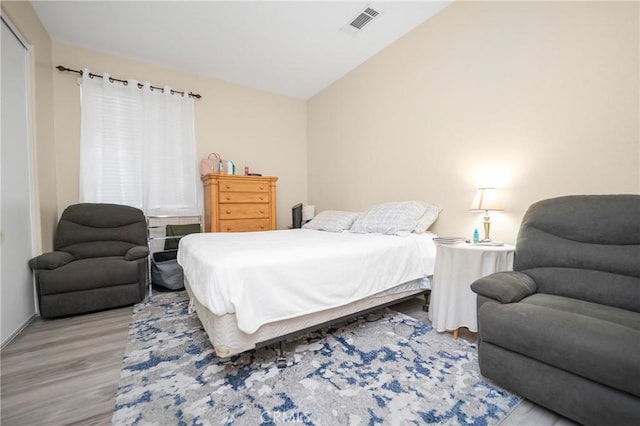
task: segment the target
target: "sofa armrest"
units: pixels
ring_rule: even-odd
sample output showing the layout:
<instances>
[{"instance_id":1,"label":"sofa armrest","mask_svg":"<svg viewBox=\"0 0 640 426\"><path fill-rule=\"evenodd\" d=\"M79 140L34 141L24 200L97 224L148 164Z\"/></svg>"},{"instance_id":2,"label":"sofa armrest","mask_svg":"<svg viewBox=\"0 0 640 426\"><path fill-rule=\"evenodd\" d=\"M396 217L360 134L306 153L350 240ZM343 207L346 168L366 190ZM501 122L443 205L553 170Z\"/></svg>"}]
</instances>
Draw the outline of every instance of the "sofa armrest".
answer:
<instances>
[{"instance_id":1,"label":"sofa armrest","mask_svg":"<svg viewBox=\"0 0 640 426\"><path fill-rule=\"evenodd\" d=\"M149 254L149 248L146 246L135 246L131 248L130 248L125 255L125 260L132 261L130 260L135 260L147 257Z\"/></svg>"},{"instance_id":2,"label":"sofa armrest","mask_svg":"<svg viewBox=\"0 0 640 426\"><path fill-rule=\"evenodd\" d=\"M484 297L495 300L503 304L518 302L524 298L533 294L537 291L537 286L531 277L521 272L513 271L495 273L477 280L471 284L471 289L477 294Z\"/></svg>"},{"instance_id":3,"label":"sofa armrest","mask_svg":"<svg viewBox=\"0 0 640 426\"><path fill-rule=\"evenodd\" d=\"M52 270L65 265L69 263L75 259L70 253L59 251L45 253L33 258L29 261L29 265L32 270Z\"/></svg>"}]
</instances>

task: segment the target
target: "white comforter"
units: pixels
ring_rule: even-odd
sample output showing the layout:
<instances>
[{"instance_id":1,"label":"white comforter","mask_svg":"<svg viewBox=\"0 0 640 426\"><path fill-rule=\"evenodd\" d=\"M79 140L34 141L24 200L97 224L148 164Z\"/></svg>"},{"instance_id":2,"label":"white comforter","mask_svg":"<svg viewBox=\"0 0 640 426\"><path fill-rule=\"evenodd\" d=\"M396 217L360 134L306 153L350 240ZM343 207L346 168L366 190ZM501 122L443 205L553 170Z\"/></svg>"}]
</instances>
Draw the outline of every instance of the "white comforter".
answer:
<instances>
[{"instance_id":1,"label":"white comforter","mask_svg":"<svg viewBox=\"0 0 640 426\"><path fill-rule=\"evenodd\" d=\"M214 233L192 234L182 238L179 246L178 259L195 297L215 315L235 313L240 331L250 334L266 323L287 319L347 304L412 280L432 275L434 267L435 247L432 241L433 234L411 234L405 237L375 234L336 233L304 229L243 233Z\"/></svg>"}]
</instances>

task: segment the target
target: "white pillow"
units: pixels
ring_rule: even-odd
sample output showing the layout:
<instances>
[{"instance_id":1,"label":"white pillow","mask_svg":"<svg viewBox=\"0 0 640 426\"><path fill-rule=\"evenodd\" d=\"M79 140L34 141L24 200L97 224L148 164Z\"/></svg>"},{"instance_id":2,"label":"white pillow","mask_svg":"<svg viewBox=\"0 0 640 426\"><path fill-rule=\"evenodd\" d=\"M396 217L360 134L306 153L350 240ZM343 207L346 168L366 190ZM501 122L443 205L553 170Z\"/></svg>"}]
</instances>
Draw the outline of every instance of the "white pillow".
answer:
<instances>
[{"instance_id":1,"label":"white pillow","mask_svg":"<svg viewBox=\"0 0 640 426\"><path fill-rule=\"evenodd\" d=\"M313 219L302 226L302 228L309 229L333 232L341 232L350 229L354 221L361 214L357 212L329 210L325 210L316 215Z\"/></svg>"},{"instance_id":2,"label":"white pillow","mask_svg":"<svg viewBox=\"0 0 640 426\"><path fill-rule=\"evenodd\" d=\"M356 233L369 233L396 234L412 232L416 227L420 219L425 215L426 207L426 203L415 201L406 201L402 202L392 202L377 204L370 207L357 218L349 231Z\"/></svg>"},{"instance_id":3,"label":"white pillow","mask_svg":"<svg viewBox=\"0 0 640 426\"><path fill-rule=\"evenodd\" d=\"M426 232L429 228L437 219L442 209L439 205L430 203L424 203L425 207L425 212L423 216L419 219L413 231L416 233L422 233Z\"/></svg>"}]
</instances>

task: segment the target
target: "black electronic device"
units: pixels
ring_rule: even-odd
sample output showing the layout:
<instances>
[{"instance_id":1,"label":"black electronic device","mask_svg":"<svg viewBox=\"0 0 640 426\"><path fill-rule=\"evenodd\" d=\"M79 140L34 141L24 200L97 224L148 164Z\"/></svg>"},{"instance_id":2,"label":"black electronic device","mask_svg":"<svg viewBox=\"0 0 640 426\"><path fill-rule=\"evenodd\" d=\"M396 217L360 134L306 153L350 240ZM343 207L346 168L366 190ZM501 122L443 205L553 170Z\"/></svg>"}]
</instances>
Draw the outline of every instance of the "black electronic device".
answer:
<instances>
[{"instance_id":1,"label":"black electronic device","mask_svg":"<svg viewBox=\"0 0 640 426\"><path fill-rule=\"evenodd\" d=\"M302 224L302 217L303 205L302 203L298 203L292 207L292 224L294 229L296 229L301 228Z\"/></svg>"}]
</instances>

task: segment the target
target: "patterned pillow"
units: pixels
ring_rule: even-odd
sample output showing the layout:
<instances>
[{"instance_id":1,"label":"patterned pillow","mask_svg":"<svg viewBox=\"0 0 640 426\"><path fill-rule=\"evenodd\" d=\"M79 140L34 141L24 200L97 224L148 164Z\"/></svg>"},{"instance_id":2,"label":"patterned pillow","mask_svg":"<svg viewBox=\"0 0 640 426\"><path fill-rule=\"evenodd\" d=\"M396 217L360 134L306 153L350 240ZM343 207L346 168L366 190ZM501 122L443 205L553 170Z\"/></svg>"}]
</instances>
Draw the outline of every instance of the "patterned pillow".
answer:
<instances>
[{"instance_id":1,"label":"patterned pillow","mask_svg":"<svg viewBox=\"0 0 640 426\"><path fill-rule=\"evenodd\" d=\"M331 210L325 210L316 215L313 219L302 226L302 228L333 232L341 232L347 230L349 230L353 223L360 214L357 212L341 211Z\"/></svg>"},{"instance_id":2,"label":"patterned pillow","mask_svg":"<svg viewBox=\"0 0 640 426\"><path fill-rule=\"evenodd\" d=\"M426 209L426 203L415 201L406 201L404 202L391 202L374 205L369 208L358 217L351 227L350 231L356 233L370 233L395 234L412 232L416 227L420 219L424 216Z\"/></svg>"},{"instance_id":3,"label":"patterned pillow","mask_svg":"<svg viewBox=\"0 0 640 426\"><path fill-rule=\"evenodd\" d=\"M425 212L423 216L419 219L414 229L414 233L422 233L426 232L429 228L437 219L442 209L439 205L430 203L424 203L425 207Z\"/></svg>"}]
</instances>

